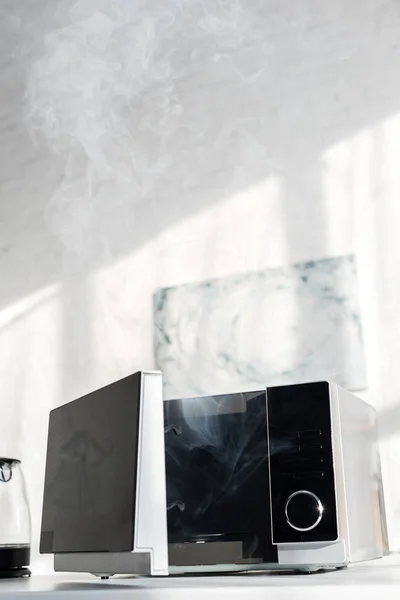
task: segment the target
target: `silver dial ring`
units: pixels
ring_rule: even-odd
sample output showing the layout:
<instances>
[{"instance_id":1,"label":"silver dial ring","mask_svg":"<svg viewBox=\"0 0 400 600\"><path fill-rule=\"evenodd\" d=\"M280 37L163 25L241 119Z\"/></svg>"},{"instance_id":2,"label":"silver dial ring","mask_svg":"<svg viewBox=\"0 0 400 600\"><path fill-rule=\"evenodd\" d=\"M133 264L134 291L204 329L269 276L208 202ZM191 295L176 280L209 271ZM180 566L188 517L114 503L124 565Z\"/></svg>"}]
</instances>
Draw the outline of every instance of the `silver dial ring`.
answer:
<instances>
[{"instance_id":1,"label":"silver dial ring","mask_svg":"<svg viewBox=\"0 0 400 600\"><path fill-rule=\"evenodd\" d=\"M309 491L305 490L298 490L290 495L287 500L285 506L285 514L286 520L290 527L297 531L302 532L310 531L316 527L320 522L322 518L323 514L323 506L320 500L317 495ZM298 527L292 523L288 514L288 510L290 502L296 497L303 494L309 496L315 500L316 509L317 513L317 517L315 521L311 526L305 527Z\"/></svg>"}]
</instances>

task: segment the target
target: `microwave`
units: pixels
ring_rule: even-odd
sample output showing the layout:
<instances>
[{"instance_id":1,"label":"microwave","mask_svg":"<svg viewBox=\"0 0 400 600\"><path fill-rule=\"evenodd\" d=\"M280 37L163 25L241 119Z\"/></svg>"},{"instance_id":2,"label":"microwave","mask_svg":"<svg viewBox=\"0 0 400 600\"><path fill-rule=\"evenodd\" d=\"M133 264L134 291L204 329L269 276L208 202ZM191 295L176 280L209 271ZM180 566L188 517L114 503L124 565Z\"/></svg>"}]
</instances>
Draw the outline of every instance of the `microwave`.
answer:
<instances>
[{"instance_id":1,"label":"microwave","mask_svg":"<svg viewBox=\"0 0 400 600\"><path fill-rule=\"evenodd\" d=\"M382 557L388 550L386 524L375 409L334 383L320 382L264 388L258 391L163 401L161 372L139 372L51 411L49 427L40 551L54 554L55 571L88 572L104 577L116 574L166 575L175 573L220 572L263 570L311 572L323 569L342 568L354 562Z\"/></svg>"}]
</instances>

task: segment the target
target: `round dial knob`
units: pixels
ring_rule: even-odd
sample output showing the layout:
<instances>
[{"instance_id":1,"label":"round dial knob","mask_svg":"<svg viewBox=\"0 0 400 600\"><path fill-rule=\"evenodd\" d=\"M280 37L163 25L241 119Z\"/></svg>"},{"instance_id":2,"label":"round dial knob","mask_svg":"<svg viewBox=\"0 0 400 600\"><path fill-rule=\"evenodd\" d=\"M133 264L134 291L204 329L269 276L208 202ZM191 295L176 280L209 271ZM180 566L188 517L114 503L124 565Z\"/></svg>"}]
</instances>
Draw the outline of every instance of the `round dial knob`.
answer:
<instances>
[{"instance_id":1,"label":"round dial knob","mask_svg":"<svg viewBox=\"0 0 400 600\"><path fill-rule=\"evenodd\" d=\"M322 519L323 511L323 506L318 496L311 492L306 490L299 490L290 495L286 501L285 512L286 520L290 527L301 532L309 531L316 527Z\"/></svg>"}]
</instances>

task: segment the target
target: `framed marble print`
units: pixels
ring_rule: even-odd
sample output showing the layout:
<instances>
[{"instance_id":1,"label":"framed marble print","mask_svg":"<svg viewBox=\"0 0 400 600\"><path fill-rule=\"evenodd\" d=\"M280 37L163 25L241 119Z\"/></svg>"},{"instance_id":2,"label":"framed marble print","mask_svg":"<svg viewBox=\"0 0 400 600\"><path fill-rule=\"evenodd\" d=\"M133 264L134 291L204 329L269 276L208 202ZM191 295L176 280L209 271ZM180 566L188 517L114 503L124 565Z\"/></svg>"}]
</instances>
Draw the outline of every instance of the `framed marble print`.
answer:
<instances>
[{"instance_id":1,"label":"framed marble print","mask_svg":"<svg viewBox=\"0 0 400 600\"><path fill-rule=\"evenodd\" d=\"M366 368L360 312L355 257L350 255L307 262L279 268L241 274L219 279L161 289L155 294L154 311L156 364L164 373L164 392L166 398L257 390L270 386L321 380L331 380L350 390L360 390L366 388Z\"/></svg>"}]
</instances>

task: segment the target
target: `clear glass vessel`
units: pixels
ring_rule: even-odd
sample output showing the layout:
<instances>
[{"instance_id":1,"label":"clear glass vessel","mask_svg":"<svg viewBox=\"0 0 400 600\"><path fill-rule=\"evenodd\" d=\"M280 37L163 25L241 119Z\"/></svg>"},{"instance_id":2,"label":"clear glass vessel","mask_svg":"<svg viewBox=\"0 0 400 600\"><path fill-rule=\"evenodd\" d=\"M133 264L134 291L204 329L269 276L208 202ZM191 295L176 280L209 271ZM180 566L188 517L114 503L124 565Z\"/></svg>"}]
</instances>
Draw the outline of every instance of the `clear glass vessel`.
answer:
<instances>
[{"instance_id":1,"label":"clear glass vessel","mask_svg":"<svg viewBox=\"0 0 400 600\"><path fill-rule=\"evenodd\" d=\"M23 473L20 460L14 458L0 457L0 578L25 576L31 574L27 567L30 563L31 533L31 523L30 512Z\"/></svg>"}]
</instances>

